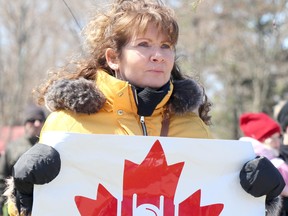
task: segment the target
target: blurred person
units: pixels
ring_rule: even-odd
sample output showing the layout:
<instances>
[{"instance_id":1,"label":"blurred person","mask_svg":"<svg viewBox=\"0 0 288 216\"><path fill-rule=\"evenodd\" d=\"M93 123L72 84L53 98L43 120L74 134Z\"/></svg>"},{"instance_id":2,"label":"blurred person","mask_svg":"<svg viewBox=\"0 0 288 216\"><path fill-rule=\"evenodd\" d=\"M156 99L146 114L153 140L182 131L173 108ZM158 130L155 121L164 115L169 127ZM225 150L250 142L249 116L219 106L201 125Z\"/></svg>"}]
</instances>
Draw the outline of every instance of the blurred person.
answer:
<instances>
[{"instance_id":1,"label":"blurred person","mask_svg":"<svg viewBox=\"0 0 288 216\"><path fill-rule=\"evenodd\" d=\"M277 119L279 113L283 107L288 101L284 100L280 100L278 103L273 106L273 118L276 119Z\"/></svg>"},{"instance_id":2,"label":"blurred person","mask_svg":"<svg viewBox=\"0 0 288 216\"><path fill-rule=\"evenodd\" d=\"M288 102L286 102L279 111L276 117L276 118L279 123L281 127L282 133L282 144L280 148L280 155L288 164Z\"/></svg>"},{"instance_id":3,"label":"blurred person","mask_svg":"<svg viewBox=\"0 0 288 216\"><path fill-rule=\"evenodd\" d=\"M24 118L24 135L21 137L7 144L4 153L0 159L0 176L1 204L1 210L3 207L3 211L5 211L4 202L5 204L5 199L3 195L6 185L5 181L8 177L12 176L12 169L14 165L21 155L29 149L38 142L41 129L42 129L46 116L44 111L41 107L31 104L25 108L23 116Z\"/></svg>"},{"instance_id":4,"label":"blurred person","mask_svg":"<svg viewBox=\"0 0 288 216\"><path fill-rule=\"evenodd\" d=\"M210 105L203 87L190 77L184 75L176 63L176 46L178 39L179 29L173 10L165 6L163 2L155 0L115 0L106 11L99 11L88 24L84 31L87 53L82 59L58 70L52 71L48 79L38 90L40 103L47 106L52 112L47 119L43 128L41 134L51 131L88 134L107 134L136 136L158 136L212 139L209 128L210 122ZM34 184L44 184L50 182L58 175L61 165L59 153L50 146L44 145L39 143L33 147L21 157L14 166L13 178L11 184L13 188L9 208L10 215L30 215L33 207L33 190ZM275 215L279 206L279 195L284 186L283 178L275 167L265 158L256 158L244 164L240 171L240 184L245 191L255 197L266 196L266 208L269 215ZM255 167L252 171L251 166Z\"/></svg>"},{"instance_id":5,"label":"blurred person","mask_svg":"<svg viewBox=\"0 0 288 216\"><path fill-rule=\"evenodd\" d=\"M264 113L245 113L240 116L240 120L239 122L241 130L245 137L240 138L241 141L246 141L251 142L254 150L255 154L259 156L263 156L270 160L274 166L278 169L282 176L286 184L286 185L281 193L282 197L288 197L288 166L282 158L280 158L281 133L281 129L279 124L269 116Z\"/></svg>"},{"instance_id":6,"label":"blurred person","mask_svg":"<svg viewBox=\"0 0 288 216\"><path fill-rule=\"evenodd\" d=\"M280 150L280 156L288 165L288 102L284 103L280 103L281 107L277 113L276 118L281 127L282 132L282 136ZM282 210L280 215L283 216L288 216L288 198L284 198L283 201L283 205Z\"/></svg>"}]
</instances>

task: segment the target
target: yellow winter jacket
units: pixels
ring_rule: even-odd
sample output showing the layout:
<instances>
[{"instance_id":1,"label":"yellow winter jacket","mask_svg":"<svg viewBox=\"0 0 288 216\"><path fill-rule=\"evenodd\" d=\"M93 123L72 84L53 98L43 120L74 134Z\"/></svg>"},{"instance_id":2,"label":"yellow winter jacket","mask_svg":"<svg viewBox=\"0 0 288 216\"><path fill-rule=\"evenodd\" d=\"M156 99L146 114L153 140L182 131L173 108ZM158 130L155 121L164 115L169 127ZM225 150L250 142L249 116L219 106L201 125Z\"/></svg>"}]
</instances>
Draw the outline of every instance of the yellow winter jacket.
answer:
<instances>
[{"instance_id":1,"label":"yellow winter jacket","mask_svg":"<svg viewBox=\"0 0 288 216\"><path fill-rule=\"evenodd\" d=\"M58 131L73 132L91 134L108 134L131 135L143 135L143 131L140 122L140 118L137 114L137 107L133 93L133 87L127 82L119 80L103 71L99 71L97 78L96 85L106 98L106 101L103 107L97 113L91 114L81 114L70 111L55 111L50 114L47 119L42 130L42 134L48 131ZM168 135L172 137L201 138L212 138L208 128L195 112L187 112L180 114L171 114ZM164 107L171 96L173 89L173 85L171 82L170 87L170 91L158 105L151 116L144 118L147 130L149 136L160 136L161 124L163 117Z\"/></svg>"},{"instance_id":2,"label":"yellow winter jacket","mask_svg":"<svg viewBox=\"0 0 288 216\"><path fill-rule=\"evenodd\" d=\"M51 113L46 120L41 133L42 134L49 131L54 131L73 132L87 134L108 134L131 135L143 135L143 130L140 122L140 118L137 113L137 107L135 98L133 92L133 87L127 82L119 80L103 71L98 71L96 85L106 98L105 102L101 109L94 113L89 114L79 113L67 110L57 110ZM169 125L168 136L173 137L198 138L212 138L208 128L196 113L198 108L194 106L193 110L189 109L185 112L179 113L175 112L170 114L170 121ZM171 82L169 92L158 105L151 116L143 118L147 129L148 136L159 136L161 129L165 106L171 98L172 93L175 89L173 84ZM18 216L14 202L7 203L8 204L8 211L10 216ZM42 140L40 135L40 144Z\"/></svg>"}]
</instances>

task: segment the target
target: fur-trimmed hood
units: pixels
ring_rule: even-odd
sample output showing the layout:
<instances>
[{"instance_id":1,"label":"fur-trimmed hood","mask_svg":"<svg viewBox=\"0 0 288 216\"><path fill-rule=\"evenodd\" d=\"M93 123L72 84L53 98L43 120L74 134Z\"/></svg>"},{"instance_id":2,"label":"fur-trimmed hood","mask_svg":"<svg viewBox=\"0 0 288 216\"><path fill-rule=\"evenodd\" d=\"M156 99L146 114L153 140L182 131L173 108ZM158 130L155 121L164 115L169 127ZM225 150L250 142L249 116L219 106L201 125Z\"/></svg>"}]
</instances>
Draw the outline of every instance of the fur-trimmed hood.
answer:
<instances>
[{"instance_id":1,"label":"fur-trimmed hood","mask_svg":"<svg viewBox=\"0 0 288 216\"><path fill-rule=\"evenodd\" d=\"M89 80L82 78L78 78L80 79L72 80L64 79L56 81L49 87L47 92L45 96L45 103L47 107L50 111L64 110L68 110L73 111L77 113L85 113L90 114L95 113L100 110L103 106L106 100L105 96L95 83L95 81ZM203 103L204 94L203 89L198 83L191 79L186 79L182 80L173 81L173 91L171 96L168 102L168 106L170 111L177 114L183 114L187 112L191 112L197 110L199 106ZM104 73L106 72L100 71L97 73ZM106 74L106 77L111 75ZM119 80L119 82L125 82L120 80Z\"/></svg>"}]
</instances>

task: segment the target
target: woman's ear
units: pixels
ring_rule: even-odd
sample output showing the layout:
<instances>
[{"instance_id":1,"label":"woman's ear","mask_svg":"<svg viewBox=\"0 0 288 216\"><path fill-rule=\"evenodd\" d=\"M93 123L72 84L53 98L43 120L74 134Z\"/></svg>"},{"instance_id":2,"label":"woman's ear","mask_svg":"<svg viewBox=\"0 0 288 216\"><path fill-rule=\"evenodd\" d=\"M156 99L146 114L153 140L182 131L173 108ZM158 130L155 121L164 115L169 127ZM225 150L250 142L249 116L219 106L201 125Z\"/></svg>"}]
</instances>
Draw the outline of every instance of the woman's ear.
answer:
<instances>
[{"instance_id":1,"label":"woman's ear","mask_svg":"<svg viewBox=\"0 0 288 216\"><path fill-rule=\"evenodd\" d=\"M116 52L111 48L107 48L105 52L105 56L107 63L111 69L115 71L119 69L118 60L118 58Z\"/></svg>"}]
</instances>

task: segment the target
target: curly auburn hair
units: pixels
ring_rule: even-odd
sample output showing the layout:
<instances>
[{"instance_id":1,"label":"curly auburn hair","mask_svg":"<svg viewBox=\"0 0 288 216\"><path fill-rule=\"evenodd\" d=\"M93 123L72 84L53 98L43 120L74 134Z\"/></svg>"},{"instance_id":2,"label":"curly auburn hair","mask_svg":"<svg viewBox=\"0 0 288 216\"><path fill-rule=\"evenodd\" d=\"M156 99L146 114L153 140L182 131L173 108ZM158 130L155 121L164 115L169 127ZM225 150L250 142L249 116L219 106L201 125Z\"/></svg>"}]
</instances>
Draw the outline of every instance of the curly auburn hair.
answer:
<instances>
[{"instance_id":1,"label":"curly auburn hair","mask_svg":"<svg viewBox=\"0 0 288 216\"><path fill-rule=\"evenodd\" d=\"M86 52L85 56L81 60L73 61L58 70L50 71L48 79L44 84L39 86L34 92L40 105L45 104L44 97L50 85L52 85L55 80L62 79L77 79L81 77L90 80L95 80L97 75L97 70L101 69L105 71L110 75L115 76L115 72L108 65L105 56L106 48L112 48L116 53L117 57L121 56L122 49L134 35L145 33L149 24L151 23L157 27L161 33L168 36L169 41L175 49L178 40L179 30L178 24L175 17L174 11L168 7L160 0L115 0L113 4L105 10L100 10L95 14L87 25L83 30L82 34L84 37L84 51ZM211 106L212 105L208 102L206 94L203 103L200 107L199 112L200 117L206 124L210 124L210 116L207 116ZM188 78L183 75L175 61L171 74L171 80L180 80Z\"/></svg>"}]
</instances>

